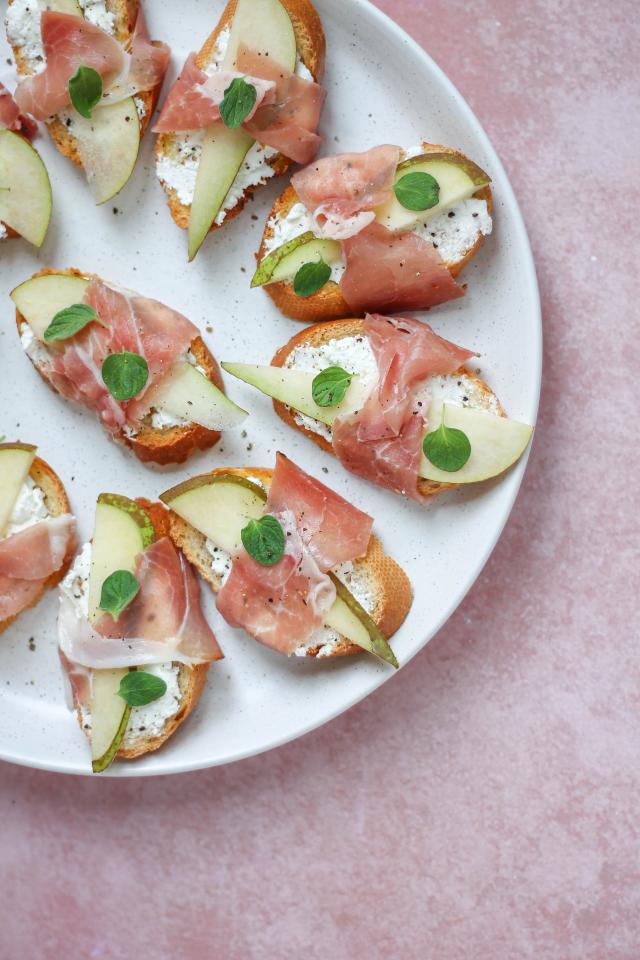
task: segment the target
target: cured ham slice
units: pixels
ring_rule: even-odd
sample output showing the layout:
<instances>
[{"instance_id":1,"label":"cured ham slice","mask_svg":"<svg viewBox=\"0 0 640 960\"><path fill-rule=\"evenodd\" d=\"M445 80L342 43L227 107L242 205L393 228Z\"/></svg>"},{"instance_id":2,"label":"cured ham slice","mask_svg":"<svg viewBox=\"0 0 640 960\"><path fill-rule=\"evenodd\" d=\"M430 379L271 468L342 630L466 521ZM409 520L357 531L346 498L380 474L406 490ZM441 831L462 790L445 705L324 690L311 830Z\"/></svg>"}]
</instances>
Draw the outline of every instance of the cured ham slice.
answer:
<instances>
[{"instance_id":1,"label":"cured ham slice","mask_svg":"<svg viewBox=\"0 0 640 960\"><path fill-rule=\"evenodd\" d=\"M42 72L26 78L18 85L15 98L21 111L32 115L39 120L45 120L69 106L68 82L81 64L94 69L99 73L106 87L121 75L126 66L126 55L118 41L102 30L80 17L53 11L43 11L41 18L41 32L47 67Z\"/></svg>"},{"instance_id":2,"label":"cured ham slice","mask_svg":"<svg viewBox=\"0 0 640 960\"><path fill-rule=\"evenodd\" d=\"M73 548L75 541L75 519L66 514L59 517L43 520L0 541L0 622L13 616L30 605L38 596L46 580L60 569Z\"/></svg>"},{"instance_id":3,"label":"cured ham slice","mask_svg":"<svg viewBox=\"0 0 640 960\"><path fill-rule=\"evenodd\" d=\"M165 42L151 41L142 7L139 8L132 39L131 60L129 74L129 87L132 92L141 92L155 88L162 83L171 57L171 49Z\"/></svg>"},{"instance_id":4,"label":"cured ham slice","mask_svg":"<svg viewBox=\"0 0 640 960\"><path fill-rule=\"evenodd\" d=\"M292 177L292 184L301 201L312 213L319 225L321 236L337 240L344 240L359 233L375 219L374 208L390 199L396 170L401 154L400 146L384 145L359 153L347 153L321 159Z\"/></svg>"},{"instance_id":5,"label":"cured ham slice","mask_svg":"<svg viewBox=\"0 0 640 960\"><path fill-rule=\"evenodd\" d=\"M365 331L374 353L378 369L378 380L361 411L336 418L333 429L332 440L334 452L346 468L357 475L416 500L423 500L418 488L420 447L427 423L426 414L419 395L430 377L453 373L475 354L440 337L427 325L413 319L367 315L364 323Z\"/></svg>"},{"instance_id":6,"label":"cured ham slice","mask_svg":"<svg viewBox=\"0 0 640 960\"><path fill-rule=\"evenodd\" d=\"M258 641L281 653L291 655L322 624L335 599L336 591L331 579L319 567L300 533L293 511L286 510L278 513L271 512L280 522L285 533L285 553L278 563L270 567L259 564L246 553L234 559L230 575L218 595L217 605L221 614L232 626L242 628Z\"/></svg>"},{"instance_id":7,"label":"cured ham slice","mask_svg":"<svg viewBox=\"0 0 640 960\"><path fill-rule=\"evenodd\" d=\"M140 587L137 596L116 622L109 614L102 615L92 627L84 616L78 616L77 609L68 595L61 593L58 627L59 649L64 658L74 665L94 669L124 668L173 661L191 665L221 659L223 654L202 612L198 582L190 566L168 538L163 537L146 549L139 557L135 571Z\"/></svg>"},{"instance_id":8,"label":"cured ham slice","mask_svg":"<svg viewBox=\"0 0 640 960\"><path fill-rule=\"evenodd\" d=\"M343 251L346 261L346 269L340 281L342 295L352 310L359 313L369 310L386 312L423 309L464 296L464 290L454 280L440 255L430 242L411 232L395 235L379 223L372 223L359 234L343 241Z\"/></svg>"},{"instance_id":9,"label":"cured ham slice","mask_svg":"<svg viewBox=\"0 0 640 960\"><path fill-rule=\"evenodd\" d=\"M19 133L31 141L37 131L37 125L31 117L25 116L21 113L19 108L13 97L4 85L0 82L0 129L7 129L14 132Z\"/></svg>"},{"instance_id":10,"label":"cured ham slice","mask_svg":"<svg viewBox=\"0 0 640 960\"><path fill-rule=\"evenodd\" d=\"M116 435L127 423L136 425L149 407L143 403L144 395L187 351L191 342L198 336L198 329L184 316L155 300L113 289L95 278L85 291L84 302L95 309L105 327L93 322L72 338L51 346L50 379L55 388L64 396L96 411L109 431ZM137 353L146 359L149 369L149 377L144 391L131 401L120 403L113 398L104 384L101 373L102 364L108 355L125 350Z\"/></svg>"},{"instance_id":11,"label":"cured ham slice","mask_svg":"<svg viewBox=\"0 0 640 960\"><path fill-rule=\"evenodd\" d=\"M152 130L157 133L176 132L206 127L220 120L220 106L226 90L235 78L243 77L254 86L257 92L256 102L247 120L251 119L262 103L273 101L275 94L275 82L247 76L238 72L220 70L209 76L196 65L196 54L190 53L181 74L168 95L160 115Z\"/></svg>"},{"instance_id":12,"label":"cured ham slice","mask_svg":"<svg viewBox=\"0 0 640 960\"><path fill-rule=\"evenodd\" d=\"M293 513L299 534L321 570L326 572L341 562L365 555L370 538L373 522L371 517L356 508L316 479L308 475L283 454L278 452L265 513L276 514L288 509Z\"/></svg>"}]
</instances>

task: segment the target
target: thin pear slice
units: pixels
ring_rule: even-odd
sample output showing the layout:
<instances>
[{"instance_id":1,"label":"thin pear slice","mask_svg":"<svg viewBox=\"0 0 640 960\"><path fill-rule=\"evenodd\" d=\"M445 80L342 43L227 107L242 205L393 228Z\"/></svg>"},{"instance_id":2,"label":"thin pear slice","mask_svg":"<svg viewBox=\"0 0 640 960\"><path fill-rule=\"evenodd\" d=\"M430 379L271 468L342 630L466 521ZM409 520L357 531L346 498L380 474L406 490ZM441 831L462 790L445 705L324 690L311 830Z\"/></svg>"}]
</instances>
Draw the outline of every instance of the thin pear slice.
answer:
<instances>
[{"instance_id":1,"label":"thin pear slice","mask_svg":"<svg viewBox=\"0 0 640 960\"><path fill-rule=\"evenodd\" d=\"M346 414L360 408L366 400L371 388L370 382L364 377L354 376L342 402L332 407L322 407L315 403L312 396L312 384L316 375L314 372L285 368L238 363L221 363L225 371L260 390L267 395L293 408L299 412L328 425L332 425L337 416Z\"/></svg>"},{"instance_id":2,"label":"thin pear slice","mask_svg":"<svg viewBox=\"0 0 640 960\"><path fill-rule=\"evenodd\" d=\"M240 45L244 45L251 50L269 58L271 62L279 65L291 72L295 70L297 54L296 38L291 18L280 0L238 0L233 17L229 39L222 68L229 70L234 69L237 52Z\"/></svg>"},{"instance_id":3,"label":"thin pear slice","mask_svg":"<svg viewBox=\"0 0 640 960\"><path fill-rule=\"evenodd\" d=\"M388 642L370 616L344 584L334 574L328 573L336 589L337 597L325 620L325 625L334 629L357 645L398 669L399 664Z\"/></svg>"},{"instance_id":4,"label":"thin pear slice","mask_svg":"<svg viewBox=\"0 0 640 960\"><path fill-rule=\"evenodd\" d=\"M16 443L0 444L0 539L4 534L16 502L23 485L26 480L34 460L37 448L31 445Z\"/></svg>"},{"instance_id":5,"label":"thin pear slice","mask_svg":"<svg viewBox=\"0 0 640 960\"><path fill-rule=\"evenodd\" d=\"M250 135L240 127L233 129L226 127L222 122L218 122L205 130L197 173L195 191L190 213L188 232L188 258L192 262L217 216L244 160L254 141Z\"/></svg>"},{"instance_id":6,"label":"thin pear slice","mask_svg":"<svg viewBox=\"0 0 640 960\"><path fill-rule=\"evenodd\" d=\"M0 221L6 224L31 243L38 247L43 243L50 221L52 206L52 196L50 180L46 168L39 155L27 140L12 131L0 129Z\"/></svg>"},{"instance_id":7,"label":"thin pear slice","mask_svg":"<svg viewBox=\"0 0 640 960\"><path fill-rule=\"evenodd\" d=\"M467 483L478 482L497 476L505 471L520 458L527 446L533 432L533 426L474 408L444 403L445 426L463 431L471 443L471 455L466 464L456 472L443 471L430 462L422 452L419 473L425 479L446 483ZM429 411L429 420L435 430L441 423L443 401L433 401Z\"/></svg>"},{"instance_id":8,"label":"thin pear slice","mask_svg":"<svg viewBox=\"0 0 640 960\"><path fill-rule=\"evenodd\" d=\"M91 721L91 742L92 772L97 773L103 772L114 761L126 731L131 711L131 707L117 694L122 679L128 673L128 669L114 669L92 671L92 688L90 705Z\"/></svg>"},{"instance_id":9,"label":"thin pear slice","mask_svg":"<svg viewBox=\"0 0 640 960\"><path fill-rule=\"evenodd\" d=\"M97 205L105 203L118 193L128 181L135 167L140 147L140 124L134 98L127 98L121 101L94 108L90 119L85 119L75 111L66 113L66 118L72 121L70 132L78 140L78 148L89 186Z\"/></svg>"},{"instance_id":10,"label":"thin pear slice","mask_svg":"<svg viewBox=\"0 0 640 960\"><path fill-rule=\"evenodd\" d=\"M310 230L292 239L274 250L260 262L251 282L252 287L293 279L298 271L304 264L321 260L330 265L339 261L342 256L342 249L340 243L330 240L316 238Z\"/></svg>"},{"instance_id":11,"label":"thin pear slice","mask_svg":"<svg viewBox=\"0 0 640 960\"><path fill-rule=\"evenodd\" d=\"M210 430L223 431L237 427L249 414L233 402L213 383L189 362L175 364L173 368L148 394L149 406L166 413L173 417L201 425Z\"/></svg>"},{"instance_id":12,"label":"thin pear slice","mask_svg":"<svg viewBox=\"0 0 640 960\"><path fill-rule=\"evenodd\" d=\"M60 274L49 274L30 279L17 286L10 294L15 306L29 324L35 337L43 341L45 331L50 324L55 314L73 304L82 302L89 280L82 277Z\"/></svg>"},{"instance_id":13,"label":"thin pear slice","mask_svg":"<svg viewBox=\"0 0 640 960\"><path fill-rule=\"evenodd\" d=\"M94 532L92 544L91 566L88 589L89 593L88 614L91 623L101 615L99 608L102 586L107 577L117 570L127 570L133 573L138 555L155 540L155 534L153 524L147 513L132 500L117 494L101 494L97 501Z\"/></svg>"}]
</instances>

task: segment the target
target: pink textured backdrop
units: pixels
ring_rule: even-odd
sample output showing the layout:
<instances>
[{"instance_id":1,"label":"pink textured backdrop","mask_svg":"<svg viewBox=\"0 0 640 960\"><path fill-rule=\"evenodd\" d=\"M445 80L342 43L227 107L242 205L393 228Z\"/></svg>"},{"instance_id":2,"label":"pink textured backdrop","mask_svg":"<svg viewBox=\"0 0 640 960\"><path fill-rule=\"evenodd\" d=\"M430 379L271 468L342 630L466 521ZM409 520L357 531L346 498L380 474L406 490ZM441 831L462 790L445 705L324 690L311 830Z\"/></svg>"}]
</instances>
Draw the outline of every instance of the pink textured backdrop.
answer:
<instances>
[{"instance_id":1,"label":"pink textured backdrop","mask_svg":"<svg viewBox=\"0 0 640 960\"><path fill-rule=\"evenodd\" d=\"M539 273L545 321L545 380L537 439L520 499L497 550L460 610L409 668L351 712L293 745L231 767L156 781L89 781L0 766L0 960L172 958L402 960L636 960L640 955L640 863L638 821L640 791L638 393L634 378L640 366L637 281L640 165L638 52L640 40L635 2L591 0L378 0L380 5L423 44L458 86L480 118L506 164L527 221Z\"/></svg>"}]
</instances>

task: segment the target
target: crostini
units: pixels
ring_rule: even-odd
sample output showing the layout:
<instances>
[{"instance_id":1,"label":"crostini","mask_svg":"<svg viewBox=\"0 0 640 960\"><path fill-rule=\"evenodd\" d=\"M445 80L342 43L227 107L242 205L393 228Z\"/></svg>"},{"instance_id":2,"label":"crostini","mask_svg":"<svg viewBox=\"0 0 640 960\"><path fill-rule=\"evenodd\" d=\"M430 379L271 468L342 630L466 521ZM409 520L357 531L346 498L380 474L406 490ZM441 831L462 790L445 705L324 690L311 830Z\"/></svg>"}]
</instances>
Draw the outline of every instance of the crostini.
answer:
<instances>
[{"instance_id":1,"label":"crostini","mask_svg":"<svg viewBox=\"0 0 640 960\"><path fill-rule=\"evenodd\" d=\"M22 114L10 92L0 82L0 240L20 236L37 247L41 246L47 233L52 211L52 190L46 167L31 142L37 130L37 124L29 117Z\"/></svg>"},{"instance_id":2,"label":"crostini","mask_svg":"<svg viewBox=\"0 0 640 960\"><path fill-rule=\"evenodd\" d=\"M492 229L492 198L489 175L461 153L450 148L425 142L410 150L387 144L361 153L344 154L318 160L292 177L291 184L274 204L266 223L252 286L263 286L280 311L291 318L310 323L377 312L421 310L464 295L464 288L455 280Z\"/></svg>"},{"instance_id":3,"label":"crostini","mask_svg":"<svg viewBox=\"0 0 640 960\"><path fill-rule=\"evenodd\" d=\"M0 633L4 631L22 611L35 606L47 590L55 587L66 574L75 551L75 522L63 484L51 467L36 455L37 447L22 443L0 443Z\"/></svg>"},{"instance_id":4,"label":"crostini","mask_svg":"<svg viewBox=\"0 0 640 960\"><path fill-rule=\"evenodd\" d=\"M130 178L136 163L141 141L155 108L170 57L170 50L166 44L150 40L139 0L52 0L45 5L33 0L9 0L6 18L7 37L13 51L19 75L23 77L16 90L16 100L21 110L45 122L56 148L75 164L83 168L96 203L104 203L118 193Z\"/></svg>"},{"instance_id":5,"label":"crostini","mask_svg":"<svg viewBox=\"0 0 640 960\"><path fill-rule=\"evenodd\" d=\"M258 641L282 654L323 658L367 651L395 667L399 665L388 641L404 621L411 605L412 593L408 577L372 533L372 519L278 453L274 470L225 468L197 476L160 495L171 511L170 526L172 539L216 593L219 613L233 626L242 628Z\"/></svg>"},{"instance_id":6,"label":"crostini","mask_svg":"<svg viewBox=\"0 0 640 960\"><path fill-rule=\"evenodd\" d=\"M161 504L112 494L98 496L93 539L83 546L59 588L58 640L61 663L70 686L71 700L80 725L90 742L93 772L103 772L115 758L131 760L158 749L194 709L204 688L210 663L224 656L202 612L197 578L169 538L169 513Z\"/></svg>"},{"instance_id":7,"label":"crostini","mask_svg":"<svg viewBox=\"0 0 640 960\"><path fill-rule=\"evenodd\" d=\"M321 22L310 0L230 0L217 26L198 53L190 55L153 128L159 134L156 149L156 173L169 199L169 209L177 226L188 230L188 256L192 261L209 231L218 229L237 215L257 188L275 175L282 175L293 161L307 163L315 156L320 143L317 128L325 94L320 85L324 70L325 40Z\"/></svg>"},{"instance_id":8,"label":"crostini","mask_svg":"<svg viewBox=\"0 0 640 960\"><path fill-rule=\"evenodd\" d=\"M221 431L237 426L248 415L225 396L218 365L201 338L199 330L187 318L159 302L116 287L93 275L71 269L63 271L44 270L18 286L10 293L16 307L16 324L23 348L39 374L53 391L94 411L112 438L130 448L140 460L162 464L183 462L195 449L206 450L219 440Z\"/></svg>"},{"instance_id":9,"label":"crostini","mask_svg":"<svg viewBox=\"0 0 640 960\"><path fill-rule=\"evenodd\" d=\"M337 456L345 468L367 480L420 502L453 486L481 481L501 474L520 458L529 443L533 427L507 418L494 391L465 365L476 354L439 337L428 325L414 319L369 314L363 319L348 319L313 325L295 336L277 352L269 367L223 362L223 369L273 398L276 412L286 423L305 434L322 449Z\"/></svg>"}]
</instances>

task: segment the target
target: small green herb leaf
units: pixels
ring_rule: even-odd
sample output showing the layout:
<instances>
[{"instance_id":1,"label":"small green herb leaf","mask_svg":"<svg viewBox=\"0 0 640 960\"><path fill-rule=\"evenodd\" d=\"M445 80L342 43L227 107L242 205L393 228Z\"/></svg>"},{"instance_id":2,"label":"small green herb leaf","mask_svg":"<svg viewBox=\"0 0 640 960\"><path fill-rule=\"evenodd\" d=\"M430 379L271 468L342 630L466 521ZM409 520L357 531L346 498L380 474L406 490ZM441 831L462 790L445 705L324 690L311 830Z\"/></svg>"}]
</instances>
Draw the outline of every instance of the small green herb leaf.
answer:
<instances>
[{"instance_id":1,"label":"small green herb leaf","mask_svg":"<svg viewBox=\"0 0 640 960\"><path fill-rule=\"evenodd\" d=\"M255 104L257 96L256 88L243 78L235 77L225 91L223 99L220 104L220 112L222 120L227 127L233 129L239 127L251 112Z\"/></svg>"},{"instance_id":2,"label":"small green herb leaf","mask_svg":"<svg viewBox=\"0 0 640 960\"><path fill-rule=\"evenodd\" d=\"M139 583L135 576L127 570L118 570L109 575L102 584L99 608L111 614L114 620L118 620L120 615L131 603L139 592Z\"/></svg>"},{"instance_id":3,"label":"small green herb leaf","mask_svg":"<svg viewBox=\"0 0 640 960\"><path fill-rule=\"evenodd\" d=\"M319 260L303 264L296 273L293 283L294 291L296 295L302 298L306 298L318 292L327 282L330 278L331 274L331 268L321 257Z\"/></svg>"},{"instance_id":4,"label":"small green herb leaf","mask_svg":"<svg viewBox=\"0 0 640 960\"><path fill-rule=\"evenodd\" d=\"M352 381L353 375L338 366L331 366L320 372L312 381L312 397L315 403L322 407L329 407L338 405L344 398L347 389Z\"/></svg>"},{"instance_id":5,"label":"small green herb leaf","mask_svg":"<svg viewBox=\"0 0 640 960\"><path fill-rule=\"evenodd\" d=\"M427 210L438 204L440 191L438 181L431 175L424 172L413 172L401 177L394 186L394 192L400 204L407 209L417 211Z\"/></svg>"},{"instance_id":6,"label":"small green herb leaf","mask_svg":"<svg viewBox=\"0 0 640 960\"><path fill-rule=\"evenodd\" d=\"M103 90L102 80L99 73L91 67L80 65L68 83L68 90L71 101L74 107L86 120L91 118L93 108L97 105L102 96Z\"/></svg>"},{"instance_id":7,"label":"small green herb leaf","mask_svg":"<svg viewBox=\"0 0 640 960\"><path fill-rule=\"evenodd\" d=\"M93 308L85 304L79 303L58 311L44 333L44 341L49 342L70 338L83 329L89 323L95 321L103 326L107 326L100 321L96 312Z\"/></svg>"},{"instance_id":8,"label":"small green herb leaf","mask_svg":"<svg viewBox=\"0 0 640 960\"><path fill-rule=\"evenodd\" d=\"M143 389L147 382L149 374L148 365L145 358L134 352L125 351L108 356L102 364L102 378L109 391L115 399L122 402L132 399Z\"/></svg>"},{"instance_id":9,"label":"small green herb leaf","mask_svg":"<svg viewBox=\"0 0 640 960\"><path fill-rule=\"evenodd\" d=\"M439 469L452 473L461 469L467 462L471 454L471 444L466 434L459 429L446 427L444 421L445 409L443 405L441 425L438 429L426 435L423 442L423 450L426 457Z\"/></svg>"},{"instance_id":10,"label":"small green herb leaf","mask_svg":"<svg viewBox=\"0 0 640 960\"><path fill-rule=\"evenodd\" d=\"M270 515L266 515L256 520L251 520L241 531L242 542L249 555L260 564L267 566L275 565L281 558L284 552L285 538L283 528L277 519Z\"/></svg>"},{"instance_id":11,"label":"small green herb leaf","mask_svg":"<svg viewBox=\"0 0 640 960\"><path fill-rule=\"evenodd\" d=\"M123 698L128 705L132 707L143 706L160 698L167 691L167 684L162 678L141 670L135 670L128 673L122 678L118 691L118 695Z\"/></svg>"}]
</instances>

